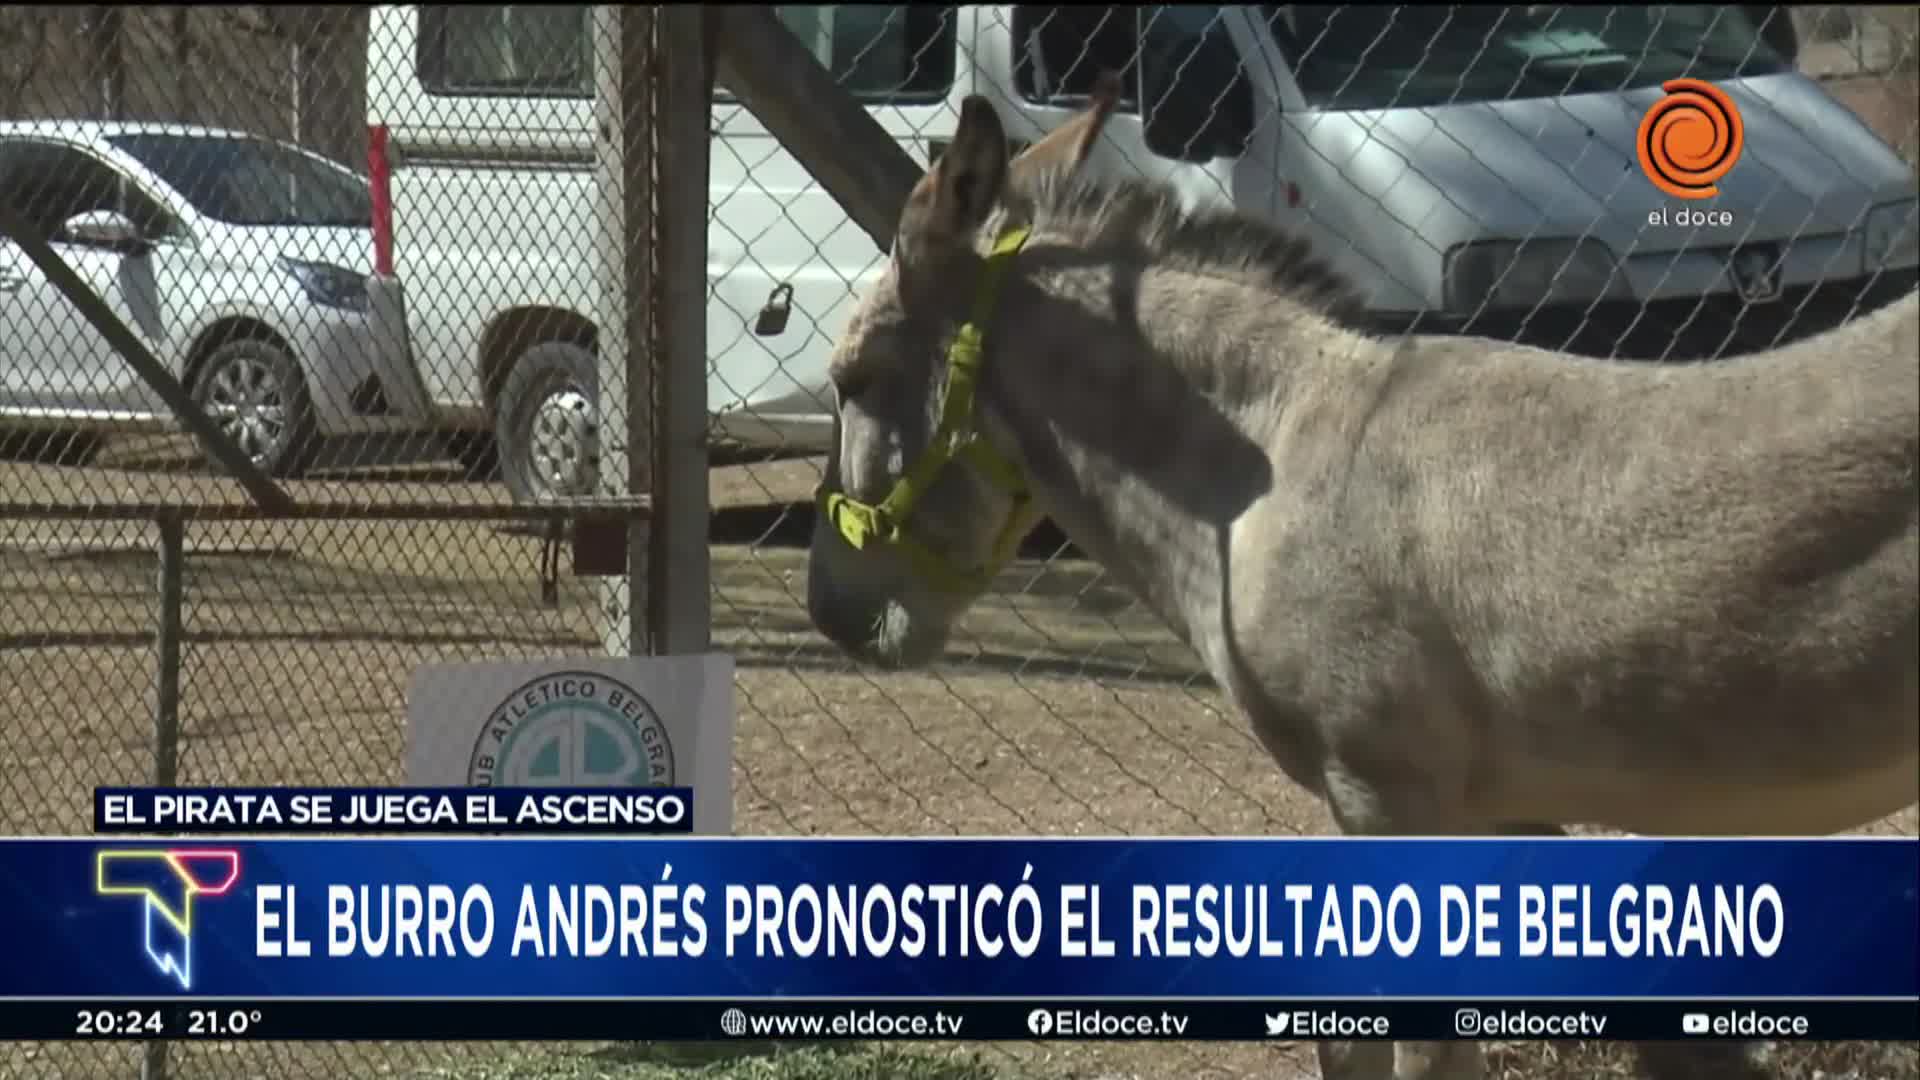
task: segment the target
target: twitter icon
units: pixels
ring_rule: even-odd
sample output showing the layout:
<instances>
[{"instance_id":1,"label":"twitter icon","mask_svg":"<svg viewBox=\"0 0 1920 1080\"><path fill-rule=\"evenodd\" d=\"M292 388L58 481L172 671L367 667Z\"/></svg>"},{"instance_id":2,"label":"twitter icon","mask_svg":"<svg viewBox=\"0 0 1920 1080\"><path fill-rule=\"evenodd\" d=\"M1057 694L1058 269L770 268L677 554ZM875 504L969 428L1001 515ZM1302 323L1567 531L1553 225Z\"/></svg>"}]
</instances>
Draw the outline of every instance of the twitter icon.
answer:
<instances>
[{"instance_id":1,"label":"twitter icon","mask_svg":"<svg viewBox=\"0 0 1920 1080\"><path fill-rule=\"evenodd\" d=\"M1283 1036L1289 1031L1291 1024L1291 1014L1282 1010L1279 1014L1263 1014L1266 1028L1266 1032L1269 1037Z\"/></svg>"}]
</instances>

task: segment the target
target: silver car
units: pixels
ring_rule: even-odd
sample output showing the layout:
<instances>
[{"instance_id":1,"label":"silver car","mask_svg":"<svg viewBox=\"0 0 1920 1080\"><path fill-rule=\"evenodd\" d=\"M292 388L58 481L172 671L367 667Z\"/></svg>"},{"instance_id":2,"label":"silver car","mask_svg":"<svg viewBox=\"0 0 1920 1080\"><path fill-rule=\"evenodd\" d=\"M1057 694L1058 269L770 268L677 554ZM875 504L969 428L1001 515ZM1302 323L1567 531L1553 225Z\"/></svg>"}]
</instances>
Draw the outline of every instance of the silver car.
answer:
<instances>
[{"instance_id":1,"label":"silver car","mask_svg":"<svg viewBox=\"0 0 1920 1080\"><path fill-rule=\"evenodd\" d=\"M274 475L295 475L309 462L322 437L414 429L428 416L427 400L409 359L396 287L369 288L373 256L370 191L364 178L334 162L287 144L251 135L194 126L53 121L0 124L0 194L112 308L255 463ZM176 426L164 402L14 243L0 236L0 429L58 428L100 432Z\"/></svg>"}]
</instances>

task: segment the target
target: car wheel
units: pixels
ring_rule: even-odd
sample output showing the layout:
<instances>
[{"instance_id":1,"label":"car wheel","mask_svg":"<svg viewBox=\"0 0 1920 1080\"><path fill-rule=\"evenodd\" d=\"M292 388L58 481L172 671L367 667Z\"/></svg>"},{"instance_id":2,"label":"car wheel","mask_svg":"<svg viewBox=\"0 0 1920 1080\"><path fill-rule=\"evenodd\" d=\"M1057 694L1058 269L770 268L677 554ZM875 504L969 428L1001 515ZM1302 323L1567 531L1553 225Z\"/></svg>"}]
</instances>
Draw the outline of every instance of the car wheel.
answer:
<instances>
[{"instance_id":1,"label":"car wheel","mask_svg":"<svg viewBox=\"0 0 1920 1080\"><path fill-rule=\"evenodd\" d=\"M492 432L482 431L456 431L445 434L444 443L446 452L461 468L463 477L470 481L490 481L498 477L499 469L498 444Z\"/></svg>"},{"instance_id":2,"label":"car wheel","mask_svg":"<svg viewBox=\"0 0 1920 1080\"><path fill-rule=\"evenodd\" d=\"M193 386L193 397L213 421L262 471L277 477L297 476L310 462L317 448L317 433L310 397L297 364L285 350L269 342L240 338L218 346L201 364ZM204 444L201 451L214 461Z\"/></svg>"},{"instance_id":3,"label":"car wheel","mask_svg":"<svg viewBox=\"0 0 1920 1080\"><path fill-rule=\"evenodd\" d=\"M593 494L598 480L599 451L597 366L593 352L580 346L562 342L549 342L532 347L519 357L503 386L496 411L495 434L504 480L517 501L533 501Z\"/></svg>"}]
</instances>

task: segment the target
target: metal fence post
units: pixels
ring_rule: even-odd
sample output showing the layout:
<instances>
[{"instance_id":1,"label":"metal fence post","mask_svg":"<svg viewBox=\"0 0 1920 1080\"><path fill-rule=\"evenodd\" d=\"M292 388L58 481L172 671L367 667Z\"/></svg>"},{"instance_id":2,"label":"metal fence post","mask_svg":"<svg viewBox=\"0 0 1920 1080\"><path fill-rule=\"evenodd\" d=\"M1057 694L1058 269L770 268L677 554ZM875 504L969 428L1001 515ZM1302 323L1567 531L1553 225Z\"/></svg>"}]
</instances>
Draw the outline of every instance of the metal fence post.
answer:
<instances>
[{"instance_id":1,"label":"metal fence post","mask_svg":"<svg viewBox=\"0 0 1920 1080\"><path fill-rule=\"evenodd\" d=\"M660 333L652 362L654 469L649 625L655 653L703 653L711 642L707 425L708 202L712 75L708 56L709 32L718 30L716 11L696 5L658 7L658 67L653 102L658 203L655 234L659 237L653 281Z\"/></svg>"},{"instance_id":2,"label":"metal fence post","mask_svg":"<svg viewBox=\"0 0 1920 1080\"><path fill-rule=\"evenodd\" d=\"M180 607L186 574L186 519L177 513L162 513L155 519L159 529L159 632L154 643L159 668L154 679L154 787L170 788L180 781Z\"/></svg>"},{"instance_id":3,"label":"metal fence post","mask_svg":"<svg viewBox=\"0 0 1920 1080\"><path fill-rule=\"evenodd\" d=\"M179 512L162 512L155 519L159 535L157 583L158 616L156 639L156 677L153 722L153 758L152 785L164 787L178 784L179 698L183 624L184 518ZM168 1042L155 1040L143 1043L140 1080L165 1080L168 1073Z\"/></svg>"},{"instance_id":4,"label":"metal fence post","mask_svg":"<svg viewBox=\"0 0 1920 1080\"><path fill-rule=\"evenodd\" d=\"M154 743L155 755L152 783L156 786L172 786L177 783L179 730L179 693L183 623L184 517L177 513L164 513L155 518L159 530L157 664L154 716Z\"/></svg>"},{"instance_id":5,"label":"metal fence post","mask_svg":"<svg viewBox=\"0 0 1920 1080\"><path fill-rule=\"evenodd\" d=\"M653 332L653 103L655 7L596 6L592 41L596 52L596 245L598 272L599 478L602 495L624 497L653 491L653 356L658 337ZM649 633L649 553L652 527L645 521L628 519L625 575L599 579L602 647L610 655L643 655L656 650Z\"/></svg>"}]
</instances>

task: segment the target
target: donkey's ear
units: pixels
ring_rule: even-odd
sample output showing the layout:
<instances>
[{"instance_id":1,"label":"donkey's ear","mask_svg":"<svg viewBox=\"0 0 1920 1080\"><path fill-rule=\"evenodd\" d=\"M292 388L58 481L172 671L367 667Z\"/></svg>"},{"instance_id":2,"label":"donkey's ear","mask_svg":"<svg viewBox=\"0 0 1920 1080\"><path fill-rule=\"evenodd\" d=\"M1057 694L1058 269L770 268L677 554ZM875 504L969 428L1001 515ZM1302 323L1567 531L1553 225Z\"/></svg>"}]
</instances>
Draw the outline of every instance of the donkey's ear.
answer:
<instances>
[{"instance_id":1,"label":"donkey's ear","mask_svg":"<svg viewBox=\"0 0 1920 1080\"><path fill-rule=\"evenodd\" d=\"M924 241L965 243L995 207L1003 191L1008 169L1008 145L1001 122L992 105L983 96L971 95L963 100L955 136L933 167L923 176L909 197L899 230L900 238L916 249Z\"/></svg>"},{"instance_id":2,"label":"donkey's ear","mask_svg":"<svg viewBox=\"0 0 1920 1080\"><path fill-rule=\"evenodd\" d=\"M1117 104L1122 88L1120 74L1108 69L1096 81L1088 107L1081 113L1060 126L1015 158L1011 166L1014 175L1025 179L1060 169L1069 175L1083 164L1098 139Z\"/></svg>"}]
</instances>

